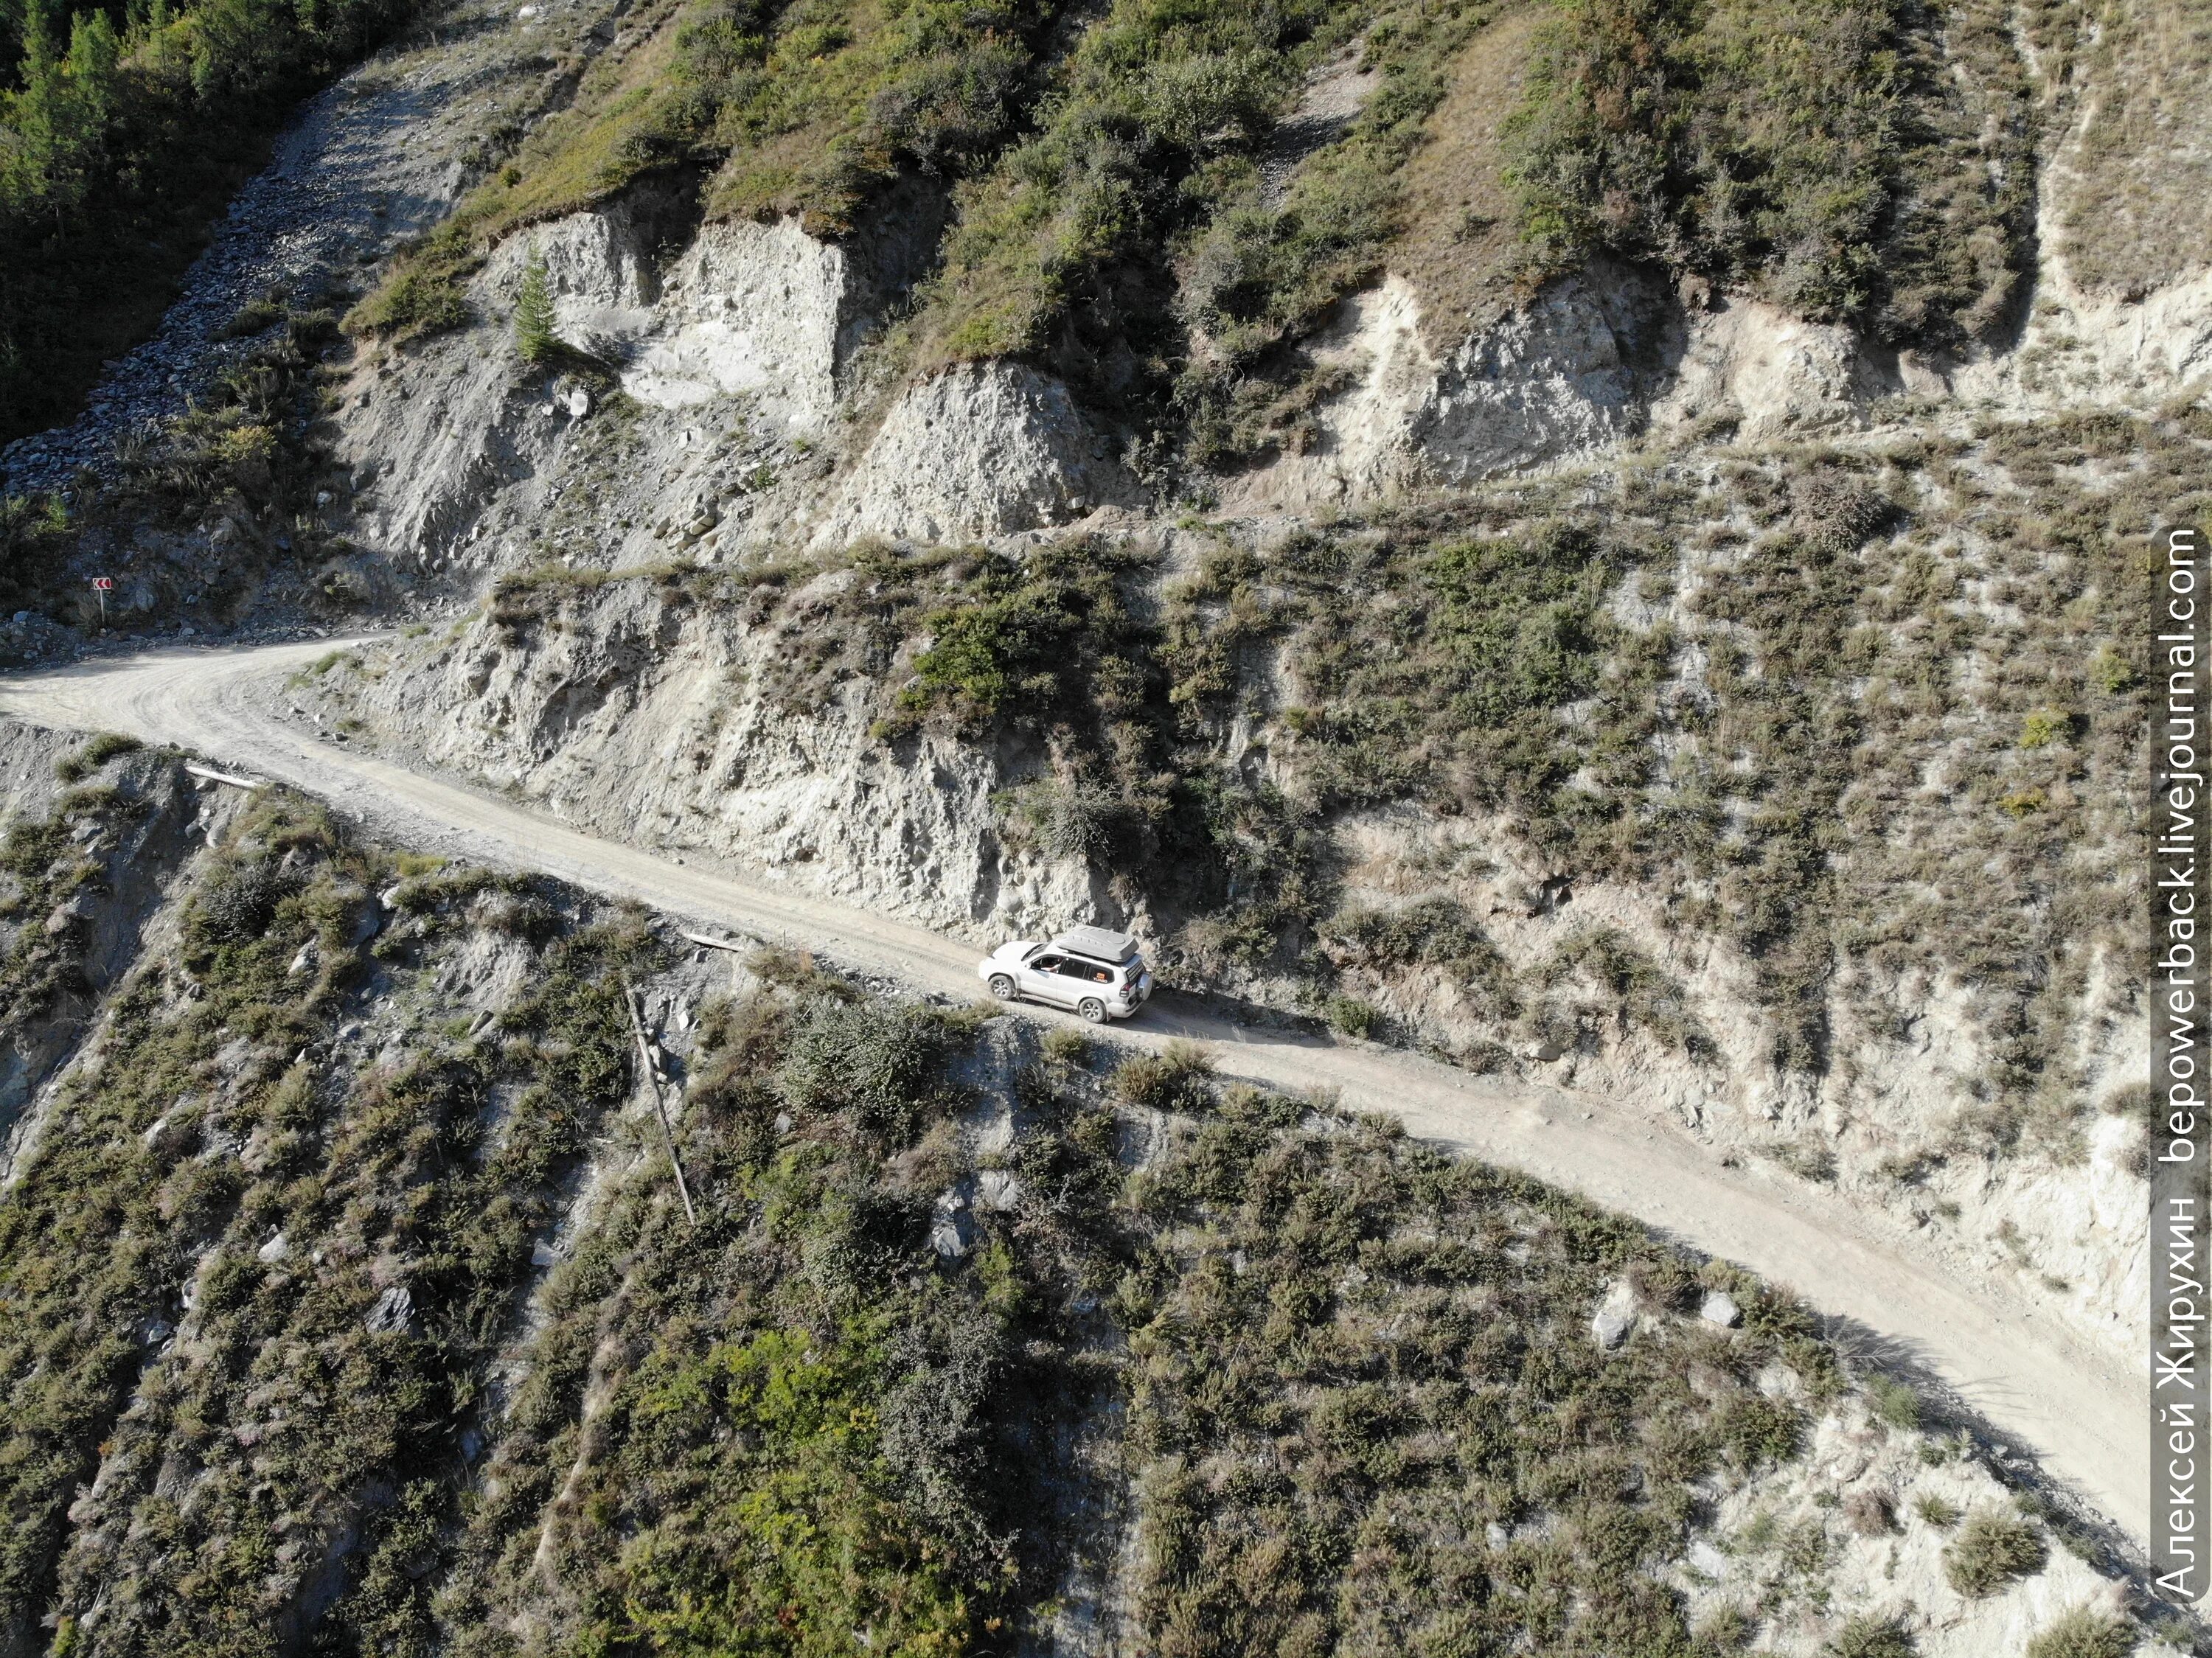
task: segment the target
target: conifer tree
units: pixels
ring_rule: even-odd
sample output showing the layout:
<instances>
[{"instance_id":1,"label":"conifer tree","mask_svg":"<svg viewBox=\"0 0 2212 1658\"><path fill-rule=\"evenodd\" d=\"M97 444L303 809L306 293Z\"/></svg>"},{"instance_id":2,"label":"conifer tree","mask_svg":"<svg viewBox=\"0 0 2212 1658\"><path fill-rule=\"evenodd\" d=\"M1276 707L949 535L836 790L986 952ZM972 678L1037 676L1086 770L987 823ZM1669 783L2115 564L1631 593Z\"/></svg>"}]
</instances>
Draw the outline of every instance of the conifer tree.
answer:
<instances>
[{"instance_id":1,"label":"conifer tree","mask_svg":"<svg viewBox=\"0 0 2212 1658\"><path fill-rule=\"evenodd\" d=\"M514 316L514 339L519 354L527 363L542 364L554 357L559 346L555 331L556 319L544 260L534 243L529 251Z\"/></svg>"},{"instance_id":2,"label":"conifer tree","mask_svg":"<svg viewBox=\"0 0 2212 1658\"><path fill-rule=\"evenodd\" d=\"M7 194L14 199L50 209L58 229L64 204L57 185L64 167L68 131L66 88L44 0L30 0L24 11L21 92L16 94L10 112L16 141L8 159Z\"/></svg>"}]
</instances>

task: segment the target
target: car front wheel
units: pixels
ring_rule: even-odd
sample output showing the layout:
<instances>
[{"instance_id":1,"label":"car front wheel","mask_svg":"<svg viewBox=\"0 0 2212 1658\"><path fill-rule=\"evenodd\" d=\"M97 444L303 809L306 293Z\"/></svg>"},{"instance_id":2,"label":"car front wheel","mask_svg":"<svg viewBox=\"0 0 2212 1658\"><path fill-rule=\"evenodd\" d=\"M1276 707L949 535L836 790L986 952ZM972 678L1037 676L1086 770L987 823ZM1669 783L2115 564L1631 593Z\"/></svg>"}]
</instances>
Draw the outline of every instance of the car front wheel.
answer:
<instances>
[{"instance_id":1,"label":"car front wheel","mask_svg":"<svg viewBox=\"0 0 2212 1658\"><path fill-rule=\"evenodd\" d=\"M988 981L988 988L994 997L1001 1000L1010 1000L1015 999L1016 990L1015 981L1010 975L1001 974L992 975Z\"/></svg>"},{"instance_id":2,"label":"car front wheel","mask_svg":"<svg viewBox=\"0 0 2212 1658\"><path fill-rule=\"evenodd\" d=\"M1103 1023L1108 1016L1105 1003L1097 998L1085 998L1079 1004L1077 1011L1085 1021L1094 1023Z\"/></svg>"}]
</instances>

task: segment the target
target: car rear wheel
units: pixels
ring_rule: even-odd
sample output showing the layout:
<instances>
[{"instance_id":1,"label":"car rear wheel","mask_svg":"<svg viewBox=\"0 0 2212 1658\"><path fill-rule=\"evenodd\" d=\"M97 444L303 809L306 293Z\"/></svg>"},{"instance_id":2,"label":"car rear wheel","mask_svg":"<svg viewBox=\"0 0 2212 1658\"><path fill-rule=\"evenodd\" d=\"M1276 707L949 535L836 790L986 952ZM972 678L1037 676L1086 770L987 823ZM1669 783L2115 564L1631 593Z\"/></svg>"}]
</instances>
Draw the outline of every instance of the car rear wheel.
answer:
<instances>
[{"instance_id":1,"label":"car rear wheel","mask_svg":"<svg viewBox=\"0 0 2212 1658\"><path fill-rule=\"evenodd\" d=\"M1107 1012L1105 1005L1099 998L1085 998L1079 1005L1077 1011L1085 1021L1094 1023L1102 1023L1106 1021Z\"/></svg>"},{"instance_id":2,"label":"car rear wheel","mask_svg":"<svg viewBox=\"0 0 2212 1658\"><path fill-rule=\"evenodd\" d=\"M991 975L988 982L988 988L994 997L1001 1000L1010 1000L1015 999L1016 990L1015 981L1010 975L1001 974Z\"/></svg>"}]
</instances>

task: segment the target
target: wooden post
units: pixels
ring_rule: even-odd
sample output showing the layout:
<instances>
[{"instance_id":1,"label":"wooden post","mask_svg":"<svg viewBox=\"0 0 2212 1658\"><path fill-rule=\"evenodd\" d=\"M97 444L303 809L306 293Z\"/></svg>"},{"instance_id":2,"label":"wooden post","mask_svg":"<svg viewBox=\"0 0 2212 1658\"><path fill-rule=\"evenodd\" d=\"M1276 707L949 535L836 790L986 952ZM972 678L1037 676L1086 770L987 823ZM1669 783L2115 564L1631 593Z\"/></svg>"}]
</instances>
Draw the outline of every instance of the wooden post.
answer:
<instances>
[{"instance_id":1,"label":"wooden post","mask_svg":"<svg viewBox=\"0 0 2212 1658\"><path fill-rule=\"evenodd\" d=\"M621 978L625 1003L646 1085L651 1093L687 1219L696 1228L696 1216L673 1135L672 1126L666 1109L637 1005L636 995L625 973Z\"/></svg>"}]
</instances>

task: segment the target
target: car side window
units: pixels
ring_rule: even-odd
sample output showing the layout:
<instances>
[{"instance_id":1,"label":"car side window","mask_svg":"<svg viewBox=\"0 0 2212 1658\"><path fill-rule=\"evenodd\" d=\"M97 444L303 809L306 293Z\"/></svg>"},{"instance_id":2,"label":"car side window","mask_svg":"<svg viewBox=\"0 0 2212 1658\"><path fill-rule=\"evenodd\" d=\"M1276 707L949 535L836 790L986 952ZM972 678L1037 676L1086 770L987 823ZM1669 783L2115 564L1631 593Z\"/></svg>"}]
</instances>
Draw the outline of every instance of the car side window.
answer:
<instances>
[{"instance_id":1,"label":"car side window","mask_svg":"<svg viewBox=\"0 0 2212 1658\"><path fill-rule=\"evenodd\" d=\"M1057 969L1063 975L1093 982L1111 983L1112 978L1110 971L1089 962L1069 958L1061 963Z\"/></svg>"},{"instance_id":2,"label":"car side window","mask_svg":"<svg viewBox=\"0 0 2212 1658\"><path fill-rule=\"evenodd\" d=\"M1064 958L1054 955L1044 954L1032 958L1028 964L1033 970L1043 972L1059 972L1064 970Z\"/></svg>"}]
</instances>

